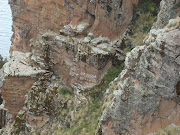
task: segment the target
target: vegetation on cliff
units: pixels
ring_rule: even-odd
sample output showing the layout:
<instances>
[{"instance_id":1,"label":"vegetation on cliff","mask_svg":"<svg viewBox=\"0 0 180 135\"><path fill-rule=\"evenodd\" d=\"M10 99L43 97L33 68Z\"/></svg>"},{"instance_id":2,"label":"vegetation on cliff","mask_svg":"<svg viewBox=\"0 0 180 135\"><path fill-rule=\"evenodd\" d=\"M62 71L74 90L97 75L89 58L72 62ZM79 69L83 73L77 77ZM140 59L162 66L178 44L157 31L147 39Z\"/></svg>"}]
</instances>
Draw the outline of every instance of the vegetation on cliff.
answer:
<instances>
[{"instance_id":1,"label":"vegetation on cliff","mask_svg":"<svg viewBox=\"0 0 180 135\"><path fill-rule=\"evenodd\" d=\"M180 133L180 126L176 126L175 124L172 124L167 127L168 128L163 129L156 133L150 134L153 135L179 135Z\"/></svg>"},{"instance_id":2,"label":"vegetation on cliff","mask_svg":"<svg viewBox=\"0 0 180 135\"><path fill-rule=\"evenodd\" d=\"M134 5L133 12L133 16L129 30L126 37L123 41L124 47L125 45L124 52L126 53L130 51L130 50L136 46L140 46L143 45L143 41L146 36L155 22L156 22L157 17L158 9L159 4L154 2L153 0L146 1L142 0L140 0L139 3L140 4Z\"/></svg>"},{"instance_id":3,"label":"vegetation on cliff","mask_svg":"<svg viewBox=\"0 0 180 135\"><path fill-rule=\"evenodd\" d=\"M123 69L124 67L124 65L122 64L118 66L111 66L104 77L103 81L97 86L94 88L88 91L83 92L82 94L87 100L82 103L77 109L75 113L74 117L71 122L69 126L70 127L61 128L57 129L54 133L54 135L81 135L91 135L95 134L96 128L97 130L98 121L101 111L104 100L104 94L109 85L109 83L117 77Z\"/></svg>"},{"instance_id":4,"label":"vegetation on cliff","mask_svg":"<svg viewBox=\"0 0 180 135\"><path fill-rule=\"evenodd\" d=\"M0 53L0 70L7 61L7 58L4 59L1 55Z\"/></svg>"},{"instance_id":5,"label":"vegetation on cliff","mask_svg":"<svg viewBox=\"0 0 180 135\"><path fill-rule=\"evenodd\" d=\"M109 86L109 83L116 78L123 69L124 65L122 64L118 66L111 66L105 75L101 83L97 86L89 90L83 91L82 90L79 94L75 94L77 90L72 91L69 87L58 85L62 83L58 82L49 84L48 79L44 77L39 78L39 81L35 82L37 84L41 83L42 85L38 87L35 85L29 93L28 96L28 101L26 105L29 111L23 112L23 118L21 113L19 113L16 118L11 131L12 134L22 134L39 135L37 134L46 135L50 134L55 135L76 135L85 134L90 135L94 134L97 128L98 122L98 118L99 118L104 100L104 94L106 90ZM27 129L29 128L25 123L24 118L30 117L29 113L34 115L38 117L44 113L48 114L50 121L46 122L41 128Z\"/></svg>"},{"instance_id":6,"label":"vegetation on cliff","mask_svg":"<svg viewBox=\"0 0 180 135\"><path fill-rule=\"evenodd\" d=\"M25 104L16 117L9 129L1 131L5 133L8 132L13 135L73 135L114 134L137 134L141 129L146 130L146 124L152 127L152 132L156 132L153 127L161 129L164 122L165 124L171 120L169 116L172 114L173 119L171 123L175 123L174 119L178 114L178 105L172 93L175 85L179 94L179 85L175 84L179 78L179 53L168 43L173 42L177 49L178 41L173 38L178 36L178 32L171 33L169 29L165 31L150 31L157 17L157 12L158 2L153 2L156 0L139 0L139 4L134 6L134 15L130 26L122 45L125 53L134 48L127 56L124 64L109 67L110 63L106 69L100 77L96 84L89 87L82 87L76 83L71 86L71 81L68 82L69 78L76 76L78 72L74 72L83 68L74 68L80 65L80 61L87 64L85 70L88 65L98 65L98 69L104 68L104 61L108 62L110 56L115 55L115 51L109 51L108 48L110 41L105 39L90 37L87 36L81 43L73 37L71 41L68 35L67 38L52 34L44 34L37 42L32 45L33 54L28 55L28 60L25 64L20 60L20 63L29 65L35 69L36 66L47 71L37 73L36 79L31 86L26 97ZM171 127L151 135L160 135L179 134L179 127ZM68 66L61 69L62 66L67 63L74 66L70 73L66 70ZM42 56L34 57L34 54L42 51ZM70 59L61 61L59 55ZM150 30L148 41L144 38ZM163 33L169 34L168 41ZM29 77L35 78L32 71ZM170 56L178 59L171 61ZM5 60L0 57L2 64ZM69 58L72 54L73 61ZM67 80L62 78L67 75ZM67 74L60 74L62 72L67 72ZM85 79L79 84L85 83ZM166 104L165 108L160 104ZM161 57L157 57L156 52ZM89 57L92 53L94 57ZM88 73L86 70L82 74ZM169 110L167 113L163 110ZM178 28L180 21L178 20ZM155 41L163 41L158 43ZM93 59L97 57L97 61ZM8 63L3 66L8 66ZM57 57L57 60L53 59ZM58 63L56 67L54 65ZM157 123L153 122L157 120Z\"/></svg>"}]
</instances>

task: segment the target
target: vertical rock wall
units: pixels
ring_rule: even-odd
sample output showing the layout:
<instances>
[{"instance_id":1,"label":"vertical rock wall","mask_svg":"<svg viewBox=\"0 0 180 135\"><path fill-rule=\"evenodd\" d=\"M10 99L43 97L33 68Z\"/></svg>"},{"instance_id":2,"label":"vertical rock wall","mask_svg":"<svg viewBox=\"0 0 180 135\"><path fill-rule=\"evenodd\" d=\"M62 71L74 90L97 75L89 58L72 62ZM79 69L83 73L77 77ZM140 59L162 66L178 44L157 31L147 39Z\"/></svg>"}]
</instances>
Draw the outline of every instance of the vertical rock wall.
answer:
<instances>
[{"instance_id":1,"label":"vertical rock wall","mask_svg":"<svg viewBox=\"0 0 180 135\"><path fill-rule=\"evenodd\" d=\"M49 66L48 70L52 71L55 75L61 77L62 80L72 87L80 90L84 90L88 88L91 88L96 85L100 83L104 75L109 68L112 64L113 59L115 59L115 50L111 45L110 41L106 38L98 37L93 39L92 41L90 37L84 37L87 38L89 42L85 42L83 39L79 40L76 38L72 38L68 36L65 36L53 33L45 33L37 40L33 41L31 44L33 54L35 57L39 57L44 60L47 59L47 66ZM96 41L99 44L92 44Z\"/></svg>"},{"instance_id":2,"label":"vertical rock wall","mask_svg":"<svg viewBox=\"0 0 180 135\"><path fill-rule=\"evenodd\" d=\"M180 63L179 59L180 55L180 26L179 7L180 1L173 1L163 0L161 3L162 7L160 12L158 16L158 20L155 27L157 29L152 29L147 37L144 41L145 44L146 45L134 48L131 52L127 54L125 62L125 68L118 77L110 84L110 88L107 90L106 95L105 102L103 106L102 116L101 116L97 133L99 135L115 135L120 134L127 135L125 134L138 135L144 135L159 131L161 129L165 128L169 125L173 123L180 126L180 99L179 95L180 67ZM165 14L168 16L161 16ZM170 15L174 12L173 16ZM170 8L172 10L169 12Z\"/></svg>"},{"instance_id":3,"label":"vertical rock wall","mask_svg":"<svg viewBox=\"0 0 180 135\"><path fill-rule=\"evenodd\" d=\"M70 86L75 87L84 86L79 89L95 86L99 83L110 66L111 66L114 53L110 47L112 45L110 41L101 37L93 40L93 42L90 42L92 37L87 37L88 41L80 41L84 37L90 32L94 33L98 37L99 35L108 37L110 39L120 39L126 30L132 16L133 4L139 2L136 0L127 0L129 1L121 0L104 1L94 0L84 0L86 1L78 0L77 1L71 0L9 0L12 12L13 22L13 31L11 51L11 59L4 67L5 79L2 91L5 107L15 116L19 110L21 110L24 104L25 96L36 80L39 73L44 73L44 71L52 72L56 75L59 75L66 82L70 84ZM48 41L38 42L38 39L46 32L51 32L56 33L53 38ZM59 32L63 28L67 31L74 34L69 35L64 39L60 39ZM71 38L72 41L66 41L69 37L69 36L78 38ZM39 43L37 44L32 44L33 40ZM38 63L33 63L34 59Z\"/></svg>"},{"instance_id":4,"label":"vertical rock wall","mask_svg":"<svg viewBox=\"0 0 180 135\"><path fill-rule=\"evenodd\" d=\"M31 56L30 53L26 53L18 52L14 51L11 59L4 65L2 70L3 70L4 77L3 82L3 86L1 89L2 96L4 108L6 108L10 114L11 114L13 119L14 119L18 112L22 109L23 109L25 102L25 96L31 88L34 83L37 79L38 78L38 74L43 73L46 71L39 68L33 67L29 64Z\"/></svg>"},{"instance_id":5,"label":"vertical rock wall","mask_svg":"<svg viewBox=\"0 0 180 135\"><path fill-rule=\"evenodd\" d=\"M64 25L71 24L73 29L81 29L81 26L86 26L86 30L82 34L86 34L89 32L91 32L98 36L99 35L107 37L111 39L121 39L121 38L126 30L132 16L133 4L138 2L138 0L114 0L110 1L92 0L91 1L87 0L84 1L80 0L75 1L73 0L42 0L38 1L32 0L20 0L12 1L14 0L9 0L10 5L11 5L13 21L13 31L14 33L12 38L11 55L14 50L19 51L26 52L30 52L29 42L30 44L30 39L34 38L35 39L38 34L42 32L49 31L57 32L62 29Z\"/></svg>"}]
</instances>

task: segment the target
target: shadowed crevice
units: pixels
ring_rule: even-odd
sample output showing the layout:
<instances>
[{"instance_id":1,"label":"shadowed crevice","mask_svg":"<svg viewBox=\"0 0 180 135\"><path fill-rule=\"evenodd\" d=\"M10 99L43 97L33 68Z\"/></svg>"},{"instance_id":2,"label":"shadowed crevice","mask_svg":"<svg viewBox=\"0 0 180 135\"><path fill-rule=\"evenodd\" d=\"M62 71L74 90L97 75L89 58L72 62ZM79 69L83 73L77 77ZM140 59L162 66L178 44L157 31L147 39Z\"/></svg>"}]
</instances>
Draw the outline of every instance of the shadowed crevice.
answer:
<instances>
[{"instance_id":1,"label":"shadowed crevice","mask_svg":"<svg viewBox=\"0 0 180 135\"><path fill-rule=\"evenodd\" d=\"M180 81L179 81L176 86L176 93L178 97L180 94Z\"/></svg>"}]
</instances>

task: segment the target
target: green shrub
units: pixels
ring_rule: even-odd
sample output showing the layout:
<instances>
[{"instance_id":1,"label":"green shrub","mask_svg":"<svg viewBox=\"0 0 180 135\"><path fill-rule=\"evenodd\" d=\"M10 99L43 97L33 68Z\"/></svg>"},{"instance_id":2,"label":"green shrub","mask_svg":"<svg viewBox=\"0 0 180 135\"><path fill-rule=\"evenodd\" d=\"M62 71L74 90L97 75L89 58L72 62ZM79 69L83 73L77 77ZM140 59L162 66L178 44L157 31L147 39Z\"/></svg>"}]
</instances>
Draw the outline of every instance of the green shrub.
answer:
<instances>
[{"instance_id":1,"label":"green shrub","mask_svg":"<svg viewBox=\"0 0 180 135\"><path fill-rule=\"evenodd\" d=\"M110 69L109 69L104 77L104 81L107 81L105 82L109 84L112 80L113 81L117 76L118 78L118 76L124 67L124 65L122 64L118 66L111 66Z\"/></svg>"},{"instance_id":2,"label":"green shrub","mask_svg":"<svg viewBox=\"0 0 180 135\"><path fill-rule=\"evenodd\" d=\"M125 50L123 50L125 54L126 54L131 51L131 48L127 48L129 47L125 48L123 49Z\"/></svg>"},{"instance_id":3,"label":"green shrub","mask_svg":"<svg viewBox=\"0 0 180 135\"><path fill-rule=\"evenodd\" d=\"M155 16L157 15L157 6L159 5L152 0L147 0L149 1L144 0L140 0L138 4L136 4L133 6L133 10L134 14L138 12L142 13L140 14L145 13L149 13Z\"/></svg>"},{"instance_id":4,"label":"green shrub","mask_svg":"<svg viewBox=\"0 0 180 135\"><path fill-rule=\"evenodd\" d=\"M7 58L3 59L3 58L0 54L0 70L7 61Z\"/></svg>"},{"instance_id":5,"label":"green shrub","mask_svg":"<svg viewBox=\"0 0 180 135\"><path fill-rule=\"evenodd\" d=\"M59 90L59 94L66 95L73 95L73 94L72 90L71 90L67 88L62 88Z\"/></svg>"}]
</instances>

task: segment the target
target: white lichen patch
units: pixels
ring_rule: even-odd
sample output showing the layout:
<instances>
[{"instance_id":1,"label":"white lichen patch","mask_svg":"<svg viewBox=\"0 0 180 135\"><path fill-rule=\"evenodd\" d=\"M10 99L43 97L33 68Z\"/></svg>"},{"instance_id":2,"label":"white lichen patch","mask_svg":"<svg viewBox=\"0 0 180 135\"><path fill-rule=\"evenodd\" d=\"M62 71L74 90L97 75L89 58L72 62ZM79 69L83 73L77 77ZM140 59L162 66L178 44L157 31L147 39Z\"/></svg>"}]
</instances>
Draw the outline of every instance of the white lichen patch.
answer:
<instances>
[{"instance_id":1,"label":"white lichen patch","mask_svg":"<svg viewBox=\"0 0 180 135\"><path fill-rule=\"evenodd\" d=\"M31 77L36 75L40 73L45 73L46 71L39 68L34 67L30 66L28 62L27 61L28 59L31 55L31 53L25 53L17 51L14 51L12 57L3 67L3 71L6 77L7 76L31 76Z\"/></svg>"}]
</instances>

